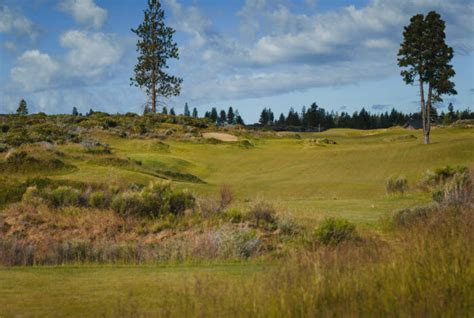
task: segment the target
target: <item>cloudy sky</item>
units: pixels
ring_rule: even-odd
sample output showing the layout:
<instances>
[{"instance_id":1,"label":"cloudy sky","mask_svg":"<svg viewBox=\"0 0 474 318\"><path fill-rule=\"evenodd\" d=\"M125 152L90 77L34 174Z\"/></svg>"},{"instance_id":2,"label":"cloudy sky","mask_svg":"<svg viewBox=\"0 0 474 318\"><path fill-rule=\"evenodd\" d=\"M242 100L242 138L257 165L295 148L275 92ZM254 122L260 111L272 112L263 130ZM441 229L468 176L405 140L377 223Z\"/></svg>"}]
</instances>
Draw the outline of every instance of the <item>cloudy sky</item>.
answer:
<instances>
[{"instance_id":1,"label":"cloudy sky","mask_svg":"<svg viewBox=\"0 0 474 318\"><path fill-rule=\"evenodd\" d=\"M418 110L418 88L404 85L395 62L402 31L412 15L437 10L447 22L447 43L455 49L453 63L457 73L455 80L458 96L446 97L441 109L451 102L459 109L474 107L474 2L469 0L308 0L163 0L168 23L177 30L175 37L180 49L180 60L171 64L170 72L184 78L182 95L166 102L180 112L185 102L202 112L212 107L224 108L236 106L246 121L255 121L262 107L270 107L276 112L286 112L290 106L298 109L315 101L321 106L334 111L353 111L364 107L372 111L383 111L392 107L411 112ZM130 30L141 22L147 0L0 0L0 114L15 111L20 98L26 98L32 112L69 113L74 105L83 113L90 108L113 113L131 111L142 112L146 97L140 89L129 86L136 57L135 48L136 37Z\"/></svg>"}]
</instances>

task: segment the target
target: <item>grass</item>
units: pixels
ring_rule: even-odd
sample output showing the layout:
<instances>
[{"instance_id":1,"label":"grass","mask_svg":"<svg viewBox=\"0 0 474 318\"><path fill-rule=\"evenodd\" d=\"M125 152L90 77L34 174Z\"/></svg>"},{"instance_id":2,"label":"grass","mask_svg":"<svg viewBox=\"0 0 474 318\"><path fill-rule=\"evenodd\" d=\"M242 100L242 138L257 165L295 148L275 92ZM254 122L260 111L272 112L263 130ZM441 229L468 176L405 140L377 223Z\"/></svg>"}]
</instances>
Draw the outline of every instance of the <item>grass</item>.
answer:
<instances>
[{"instance_id":1,"label":"grass","mask_svg":"<svg viewBox=\"0 0 474 318\"><path fill-rule=\"evenodd\" d=\"M119 183L145 183L157 177L146 173L145 169L174 172L195 176L206 183L201 184L177 178L176 186L189 189L202 195L216 195L221 185L225 183L232 187L240 204L259 199L275 202L284 210L302 221L314 222L326 216L342 216L359 223L372 223L386 213L398 208L423 204L429 201L430 197L422 193L411 191L407 196L386 196L385 187L386 180L393 175L405 175L410 186L415 185L427 170L447 165L464 165L474 168L474 134L472 130L456 128L435 128L432 133L433 145L423 146L421 132L396 128L366 131L348 129L336 129L321 133L300 133L303 139L295 139L291 133L279 138L253 138L254 147L247 149L231 143L211 144L171 140L165 141L170 147L165 151L157 150L155 140L138 139L125 139L98 132L96 138L110 145L114 155L141 161L143 170L130 171L127 167L104 167L79 159L70 162L79 168L71 173L55 177L85 181L99 181L105 179ZM307 148L304 139L325 138L337 141L337 145L326 145ZM71 146L64 146L61 150L67 153ZM404 138L411 135L416 137Z\"/></svg>"},{"instance_id":2,"label":"grass","mask_svg":"<svg viewBox=\"0 0 474 318\"><path fill-rule=\"evenodd\" d=\"M127 302L131 296L140 308L150 314L163 313L163 308L156 304L166 304L176 306L180 300L176 295L191 286L191 282L201 275L211 274L214 278L228 281L251 278L253 274L261 271L266 267L256 264L215 264L209 265L165 266L86 266L32 267L0 268L0 315L11 316L33 316L37 317L48 316L52 313L59 317L76 317L109 315L114 316L121 302Z\"/></svg>"}]
</instances>

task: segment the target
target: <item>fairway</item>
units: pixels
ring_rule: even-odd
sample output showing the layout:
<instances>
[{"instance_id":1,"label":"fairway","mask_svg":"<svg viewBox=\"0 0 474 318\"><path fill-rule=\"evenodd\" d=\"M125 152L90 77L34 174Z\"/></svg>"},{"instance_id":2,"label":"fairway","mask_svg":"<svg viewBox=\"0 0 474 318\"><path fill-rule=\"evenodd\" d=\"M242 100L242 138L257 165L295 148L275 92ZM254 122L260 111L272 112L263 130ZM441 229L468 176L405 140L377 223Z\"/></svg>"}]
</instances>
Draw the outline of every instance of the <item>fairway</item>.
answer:
<instances>
[{"instance_id":1,"label":"fairway","mask_svg":"<svg viewBox=\"0 0 474 318\"><path fill-rule=\"evenodd\" d=\"M474 133L472 129L450 128L433 129L431 145L422 145L421 131L396 128L366 131L347 129L334 129L321 133L299 133L269 134L262 136L248 135L239 137L250 140L252 147L244 147L238 142L223 142L216 144L174 140L165 140L169 148L156 147L157 140L125 139L101 133L95 135L101 142L109 144L115 156L141 161L143 167L191 174L200 178L206 183L175 182L176 187L188 189L198 194L215 196L223 183L229 185L237 195L237 205L244 206L249 202L261 200L270 201L277 206L282 213L288 214L303 222L315 222L326 216L343 217L358 223L373 223L386 213L405 207L425 204L431 200L431 195L417 190L417 184L428 170L448 165L464 165L474 168ZM79 156L80 160L71 155L68 161L79 168L71 172L54 176L54 178L83 181L129 183L136 182L146 184L157 177L122 166L106 166ZM385 181L392 176L405 176L409 183L410 191L403 196L388 196L385 191ZM318 144L313 141L322 138L334 140L336 144ZM61 146L64 152L74 154L77 149L71 146Z\"/></svg>"}]
</instances>

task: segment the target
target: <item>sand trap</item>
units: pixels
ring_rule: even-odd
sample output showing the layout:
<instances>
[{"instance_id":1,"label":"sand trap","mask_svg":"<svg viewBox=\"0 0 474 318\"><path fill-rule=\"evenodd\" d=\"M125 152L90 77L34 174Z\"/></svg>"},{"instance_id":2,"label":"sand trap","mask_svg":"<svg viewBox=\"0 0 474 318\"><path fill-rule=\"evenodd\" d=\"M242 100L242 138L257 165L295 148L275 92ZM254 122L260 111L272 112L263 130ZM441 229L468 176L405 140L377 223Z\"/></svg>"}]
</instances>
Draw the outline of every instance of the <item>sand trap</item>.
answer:
<instances>
[{"instance_id":1,"label":"sand trap","mask_svg":"<svg viewBox=\"0 0 474 318\"><path fill-rule=\"evenodd\" d=\"M238 138L236 136L224 133L218 133L212 132L210 133L203 133L203 137L207 139L213 138L221 141L228 142L233 142L238 141Z\"/></svg>"}]
</instances>

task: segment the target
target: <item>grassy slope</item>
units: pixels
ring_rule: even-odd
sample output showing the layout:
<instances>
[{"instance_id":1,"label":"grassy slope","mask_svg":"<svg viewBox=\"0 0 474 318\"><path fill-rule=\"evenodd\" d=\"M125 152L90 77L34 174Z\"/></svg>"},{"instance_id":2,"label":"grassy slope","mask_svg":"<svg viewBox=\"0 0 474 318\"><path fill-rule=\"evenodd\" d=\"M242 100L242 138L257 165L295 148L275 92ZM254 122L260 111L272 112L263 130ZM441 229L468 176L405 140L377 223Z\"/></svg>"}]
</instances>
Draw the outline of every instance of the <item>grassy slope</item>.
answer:
<instances>
[{"instance_id":1,"label":"grassy slope","mask_svg":"<svg viewBox=\"0 0 474 318\"><path fill-rule=\"evenodd\" d=\"M301 220L313 222L327 215L342 216L359 223L371 223L387 212L402 207L425 203L431 199L428 195L415 192L403 197L390 197L385 194L384 183L389 176L405 175L411 185L415 185L426 170L448 165L467 165L474 168L474 131L465 129L447 128L434 130L432 134L433 143L428 146L421 145L421 132L401 129L389 129L366 131L343 129L330 130L326 132L301 134L301 140L289 135L285 138L269 138L253 140L255 147L247 149L234 144L201 144L189 142L167 141L171 146L169 150L160 150L152 145L157 141L123 139L105 135L99 136L102 141L110 144L115 154L141 161L148 168L171 170L193 174L205 180L207 184L177 183L179 187L189 188L199 193L215 196L220 185L226 183L234 189L241 204L252 200L261 199L273 201L282 210ZM131 182L145 183L155 177L142 173L133 172L122 168L98 166L80 160L73 162L80 170L58 177L88 181ZM321 146L309 144L305 139L322 137L334 139L339 144ZM416 135L418 139L404 138L412 134Z\"/></svg>"}]
</instances>

